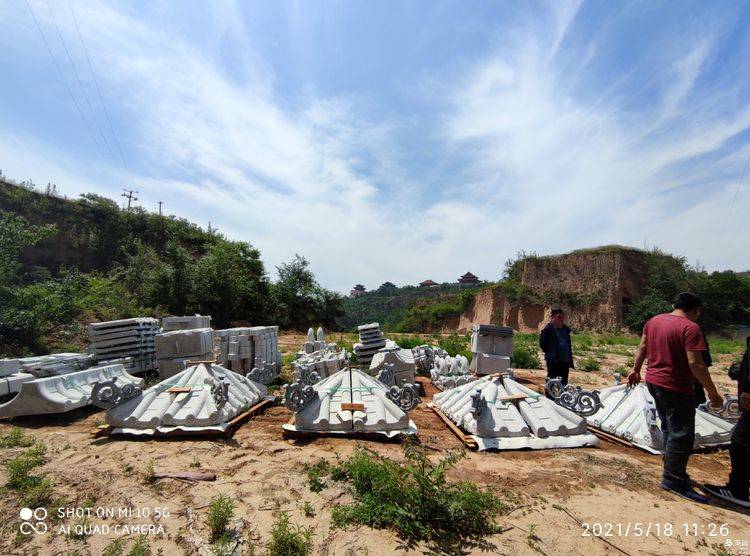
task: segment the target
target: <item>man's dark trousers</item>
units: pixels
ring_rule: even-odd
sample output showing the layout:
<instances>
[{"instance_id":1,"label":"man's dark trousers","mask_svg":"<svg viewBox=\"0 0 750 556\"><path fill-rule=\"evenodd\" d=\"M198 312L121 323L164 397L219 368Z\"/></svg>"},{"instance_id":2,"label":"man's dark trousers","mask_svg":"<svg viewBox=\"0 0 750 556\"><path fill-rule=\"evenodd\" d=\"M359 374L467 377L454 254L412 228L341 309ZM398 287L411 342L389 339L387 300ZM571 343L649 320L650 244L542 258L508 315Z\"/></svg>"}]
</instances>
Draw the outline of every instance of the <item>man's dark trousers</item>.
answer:
<instances>
[{"instance_id":1,"label":"man's dark trousers","mask_svg":"<svg viewBox=\"0 0 750 556\"><path fill-rule=\"evenodd\" d=\"M554 378L561 377L563 386L568 384L569 368L569 362L554 362L546 361L547 369L547 378Z\"/></svg>"},{"instance_id":2,"label":"man's dark trousers","mask_svg":"<svg viewBox=\"0 0 750 556\"><path fill-rule=\"evenodd\" d=\"M649 391L654 399L660 420L664 441L664 461L663 480L671 486L679 488L689 488L691 484L687 471L687 464L693 449L695 430L695 409L693 401L693 396L647 383Z\"/></svg>"},{"instance_id":3,"label":"man's dark trousers","mask_svg":"<svg viewBox=\"0 0 750 556\"><path fill-rule=\"evenodd\" d=\"M731 467L731 471L729 479L729 487L732 492L741 495L747 495L750 485L750 411L742 410L740 417L732 433L730 449Z\"/></svg>"}]
</instances>

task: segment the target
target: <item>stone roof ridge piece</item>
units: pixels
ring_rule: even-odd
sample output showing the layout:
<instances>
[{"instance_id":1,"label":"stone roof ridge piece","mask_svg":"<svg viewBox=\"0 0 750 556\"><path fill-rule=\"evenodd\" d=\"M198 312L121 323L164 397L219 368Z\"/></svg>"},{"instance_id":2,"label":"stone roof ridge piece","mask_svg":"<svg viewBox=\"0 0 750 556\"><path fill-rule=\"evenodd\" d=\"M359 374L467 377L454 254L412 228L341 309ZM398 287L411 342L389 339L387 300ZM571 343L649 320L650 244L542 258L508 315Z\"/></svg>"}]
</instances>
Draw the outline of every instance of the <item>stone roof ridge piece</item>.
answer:
<instances>
[{"instance_id":1,"label":"stone roof ridge piece","mask_svg":"<svg viewBox=\"0 0 750 556\"><path fill-rule=\"evenodd\" d=\"M140 394L108 409L105 420L108 425L122 428L124 432L135 432L152 433L157 430L164 432L178 428L182 430L224 430L228 422L267 397L268 392L265 386L239 374L215 364L199 363L151 387Z\"/></svg>"},{"instance_id":2,"label":"stone roof ridge piece","mask_svg":"<svg viewBox=\"0 0 750 556\"><path fill-rule=\"evenodd\" d=\"M507 449L530 448L536 449L586 446L597 445L597 438L587 432L585 419L562 407L538 393L520 384L509 376L490 375L435 395L433 402L445 415L474 438L480 449Z\"/></svg>"},{"instance_id":3,"label":"stone roof ridge piece","mask_svg":"<svg viewBox=\"0 0 750 556\"><path fill-rule=\"evenodd\" d=\"M285 397L285 406L295 412L294 425L284 425L287 430L314 432L334 432L342 434L367 433L380 433L389 436L396 434L413 434L417 429L409 419L408 413L419 401L417 390L412 384L401 388L395 387L389 388L365 373L356 369L346 368L311 386L297 382L286 386Z\"/></svg>"},{"instance_id":4,"label":"stone roof ridge piece","mask_svg":"<svg viewBox=\"0 0 750 556\"><path fill-rule=\"evenodd\" d=\"M627 441L638 447L653 453L663 452L663 439L660 421L654 400L645 384L641 383L633 387L623 384L603 389L599 394L602 406L597 412L586 418L589 425ZM733 423L712 414L696 409L694 449L729 445Z\"/></svg>"}]
</instances>

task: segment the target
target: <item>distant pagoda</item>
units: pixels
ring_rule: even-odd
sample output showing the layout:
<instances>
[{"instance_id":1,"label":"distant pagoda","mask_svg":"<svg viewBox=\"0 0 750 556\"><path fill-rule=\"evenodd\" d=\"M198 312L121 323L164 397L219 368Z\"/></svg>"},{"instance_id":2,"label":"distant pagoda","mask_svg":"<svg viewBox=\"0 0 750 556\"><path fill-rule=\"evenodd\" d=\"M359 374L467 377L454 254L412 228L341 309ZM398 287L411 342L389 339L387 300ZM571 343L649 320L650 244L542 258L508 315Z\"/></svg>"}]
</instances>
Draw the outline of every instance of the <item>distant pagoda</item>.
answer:
<instances>
[{"instance_id":1,"label":"distant pagoda","mask_svg":"<svg viewBox=\"0 0 750 556\"><path fill-rule=\"evenodd\" d=\"M475 285L480 283L479 278L470 272L463 275L458 279L458 283L462 285Z\"/></svg>"},{"instance_id":2,"label":"distant pagoda","mask_svg":"<svg viewBox=\"0 0 750 556\"><path fill-rule=\"evenodd\" d=\"M350 292L349 297L357 297L363 295L366 291L366 287L361 284L356 284L352 290Z\"/></svg>"},{"instance_id":3,"label":"distant pagoda","mask_svg":"<svg viewBox=\"0 0 750 556\"><path fill-rule=\"evenodd\" d=\"M431 279L427 279L419 284L419 286L424 288L435 287L439 285Z\"/></svg>"}]
</instances>

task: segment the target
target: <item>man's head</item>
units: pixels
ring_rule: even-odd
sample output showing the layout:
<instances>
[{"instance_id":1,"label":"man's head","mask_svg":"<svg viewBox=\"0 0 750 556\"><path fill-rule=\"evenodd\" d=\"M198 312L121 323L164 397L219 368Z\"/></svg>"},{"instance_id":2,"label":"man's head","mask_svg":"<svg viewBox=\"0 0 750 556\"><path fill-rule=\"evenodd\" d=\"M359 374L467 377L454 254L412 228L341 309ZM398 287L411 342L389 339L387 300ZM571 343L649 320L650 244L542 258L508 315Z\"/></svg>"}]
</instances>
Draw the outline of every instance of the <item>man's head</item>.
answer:
<instances>
[{"instance_id":1,"label":"man's head","mask_svg":"<svg viewBox=\"0 0 750 556\"><path fill-rule=\"evenodd\" d=\"M553 309L551 313L551 320L555 325L555 326L559 327L563 325L565 316L563 311L560 309Z\"/></svg>"},{"instance_id":2,"label":"man's head","mask_svg":"<svg viewBox=\"0 0 750 556\"><path fill-rule=\"evenodd\" d=\"M682 311L686 317L693 321L697 320L701 312L702 302L698 296L690 292L682 292L676 296L673 305L674 309Z\"/></svg>"}]
</instances>

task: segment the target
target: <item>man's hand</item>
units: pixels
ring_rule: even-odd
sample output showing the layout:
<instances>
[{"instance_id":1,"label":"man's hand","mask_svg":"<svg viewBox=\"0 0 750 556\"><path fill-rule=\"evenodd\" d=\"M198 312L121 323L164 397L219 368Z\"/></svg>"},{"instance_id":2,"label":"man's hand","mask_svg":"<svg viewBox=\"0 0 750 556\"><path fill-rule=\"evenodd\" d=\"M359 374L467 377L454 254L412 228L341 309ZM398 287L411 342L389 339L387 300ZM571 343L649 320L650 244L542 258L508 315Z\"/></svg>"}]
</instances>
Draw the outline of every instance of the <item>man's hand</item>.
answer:
<instances>
[{"instance_id":1,"label":"man's hand","mask_svg":"<svg viewBox=\"0 0 750 556\"><path fill-rule=\"evenodd\" d=\"M714 389L708 392L709 401L712 408L718 409L722 407L724 403L724 398Z\"/></svg>"},{"instance_id":2,"label":"man's hand","mask_svg":"<svg viewBox=\"0 0 750 556\"><path fill-rule=\"evenodd\" d=\"M641 376L639 371L633 370L628 376L628 385L630 386L634 386L640 383L641 381Z\"/></svg>"},{"instance_id":3,"label":"man's hand","mask_svg":"<svg viewBox=\"0 0 750 556\"><path fill-rule=\"evenodd\" d=\"M742 393L739 399L739 404L741 408L747 411L750 411L750 393L744 392L746 393Z\"/></svg>"}]
</instances>

